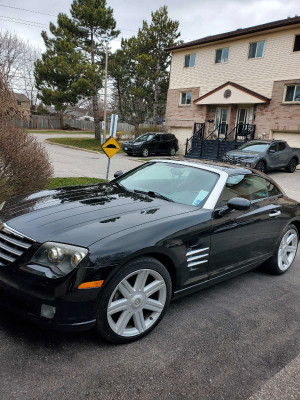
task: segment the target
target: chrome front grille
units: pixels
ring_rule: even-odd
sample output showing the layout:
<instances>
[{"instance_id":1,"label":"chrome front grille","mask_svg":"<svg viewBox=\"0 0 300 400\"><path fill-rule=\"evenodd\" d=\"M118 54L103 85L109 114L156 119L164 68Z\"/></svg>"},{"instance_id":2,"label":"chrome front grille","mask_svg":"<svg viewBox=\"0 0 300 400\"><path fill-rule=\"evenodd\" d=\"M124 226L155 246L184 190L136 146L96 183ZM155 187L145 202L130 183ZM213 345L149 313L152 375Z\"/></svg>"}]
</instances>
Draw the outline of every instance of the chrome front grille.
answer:
<instances>
[{"instance_id":1,"label":"chrome front grille","mask_svg":"<svg viewBox=\"0 0 300 400\"><path fill-rule=\"evenodd\" d=\"M8 265L14 262L23 255L25 251L29 249L35 242L35 241L16 231L5 224L0 226L0 266Z\"/></svg>"},{"instance_id":2,"label":"chrome front grille","mask_svg":"<svg viewBox=\"0 0 300 400\"><path fill-rule=\"evenodd\" d=\"M209 252L209 247L205 247L205 248L196 249L196 248L191 249L186 253L187 259L187 266L190 267L196 266L208 262Z\"/></svg>"}]
</instances>

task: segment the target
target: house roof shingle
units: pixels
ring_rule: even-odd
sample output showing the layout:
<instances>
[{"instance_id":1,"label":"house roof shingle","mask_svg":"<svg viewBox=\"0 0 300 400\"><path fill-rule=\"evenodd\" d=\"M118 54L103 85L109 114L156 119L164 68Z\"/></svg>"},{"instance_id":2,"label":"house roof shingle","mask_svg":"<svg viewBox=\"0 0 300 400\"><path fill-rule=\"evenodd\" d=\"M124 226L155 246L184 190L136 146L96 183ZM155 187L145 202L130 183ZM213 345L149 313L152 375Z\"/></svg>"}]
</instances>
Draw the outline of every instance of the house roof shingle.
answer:
<instances>
[{"instance_id":1,"label":"house roof shingle","mask_svg":"<svg viewBox=\"0 0 300 400\"><path fill-rule=\"evenodd\" d=\"M267 30L285 27L297 24L300 24L300 19L299 15L294 17L276 21L246 28L215 35L209 36L196 40L184 43L180 45L166 49L168 51L179 50L188 47L210 43L222 40L229 39L249 34L262 32Z\"/></svg>"},{"instance_id":2,"label":"house roof shingle","mask_svg":"<svg viewBox=\"0 0 300 400\"><path fill-rule=\"evenodd\" d=\"M14 91L14 96L17 101L24 102L29 102L29 100L26 95L19 93L15 93Z\"/></svg>"}]
</instances>

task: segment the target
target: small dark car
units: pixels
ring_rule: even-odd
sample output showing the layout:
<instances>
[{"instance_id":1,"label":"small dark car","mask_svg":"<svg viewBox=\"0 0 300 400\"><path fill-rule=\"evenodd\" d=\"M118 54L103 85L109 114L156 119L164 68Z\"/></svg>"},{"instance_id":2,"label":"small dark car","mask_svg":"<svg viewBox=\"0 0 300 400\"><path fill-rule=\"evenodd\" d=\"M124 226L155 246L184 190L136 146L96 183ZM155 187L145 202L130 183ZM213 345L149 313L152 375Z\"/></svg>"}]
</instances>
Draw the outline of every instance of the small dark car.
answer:
<instances>
[{"instance_id":1,"label":"small dark car","mask_svg":"<svg viewBox=\"0 0 300 400\"><path fill-rule=\"evenodd\" d=\"M2 304L46 326L64 329L83 330L95 326L102 337L114 343L126 343L142 337L151 331L162 319L171 300L209 286L252 269L263 263L269 272L280 275L290 269L297 252L300 227L300 204L287 197L274 181L259 172L222 164L164 160L153 160L122 175L109 183L56 189L10 199L2 207L0 214L0 300Z\"/></svg>"},{"instance_id":2,"label":"small dark car","mask_svg":"<svg viewBox=\"0 0 300 400\"><path fill-rule=\"evenodd\" d=\"M148 132L131 141L125 142L122 147L124 152L125 152L129 155L140 155L144 157L147 157L152 154L167 154L174 157L178 149L178 141L175 136L175 135L167 133L162 133Z\"/></svg>"},{"instance_id":3,"label":"small dark car","mask_svg":"<svg viewBox=\"0 0 300 400\"><path fill-rule=\"evenodd\" d=\"M254 140L248 142L237 149L230 151L224 156L223 161L238 165L243 165L250 168L254 168L262 172L283 168L285 168L287 172L292 173L296 170L300 157L300 149L292 149L285 141L277 140L270 141L264 140Z\"/></svg>"}]
</instances>

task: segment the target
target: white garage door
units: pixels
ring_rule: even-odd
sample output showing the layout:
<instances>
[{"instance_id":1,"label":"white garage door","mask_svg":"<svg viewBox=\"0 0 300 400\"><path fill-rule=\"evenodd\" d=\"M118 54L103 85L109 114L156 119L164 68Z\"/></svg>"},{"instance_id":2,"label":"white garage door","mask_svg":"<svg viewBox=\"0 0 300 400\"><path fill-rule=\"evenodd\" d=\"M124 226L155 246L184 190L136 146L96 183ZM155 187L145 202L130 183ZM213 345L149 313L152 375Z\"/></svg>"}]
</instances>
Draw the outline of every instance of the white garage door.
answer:
<instances>
[{"instance_id":1,"label":"white garage door","mask_svg":"<svg viewBox=\"0 0 300 400\"><path fill-rule=\"evenodd\" d=\"M170 133L174 134L178 140L179 144L179 149L178 154L185 154L186 141L188 137L189 138L192 137L193 133L193 128L186 128L172 127L169 129Z\"/></svg>"},{"instance_id":2,"label":"white garage door","mask_svg":"<svg viewBox=\"0 0 300 400\"><path fill-rule=\"evenodd\" d=\"M300 149L300 132L291 133L279 132L274 132L273 134L273 138L279 140L285 140L289 145L291 147Z\"/></svg>"}]
</instances>

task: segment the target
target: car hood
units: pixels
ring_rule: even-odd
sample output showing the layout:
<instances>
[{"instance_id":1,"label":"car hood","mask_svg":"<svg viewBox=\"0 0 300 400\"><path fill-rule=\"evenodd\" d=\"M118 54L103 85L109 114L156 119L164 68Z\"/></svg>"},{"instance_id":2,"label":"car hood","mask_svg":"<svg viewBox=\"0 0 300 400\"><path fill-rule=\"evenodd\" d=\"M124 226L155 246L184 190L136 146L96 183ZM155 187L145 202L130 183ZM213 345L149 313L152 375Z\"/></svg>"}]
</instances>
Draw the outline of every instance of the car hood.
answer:
<instances>
[{"instance_id":1,"label":"car hood","mask_svg":"<svg viewBox=\"0 0 300 400\"><path fill-rule=\"evenodd\" d=\"M250 151L246 151L232 150L227 153L227 156L242 158L246 159L247 158L252 158L261 157L262 155L262 153Z\"/></svg>"},{"instance_id":2,"label":"car hood","mask_svg":"<svg viewBox=\"0 0 300 400\"><path fill-rule=\"evenodd\" d=\"M0 212L0 223L6 222L10 227L39 242L53 241L86 246L111 235L130 228L172 216L195 211L196 207L166 201L162 199L154 198L144 195L129 192L112 184L101 184L97 185L64 188L39 192L26 196L18 196L7 201Z\"/></svg>"}]
</instances>

